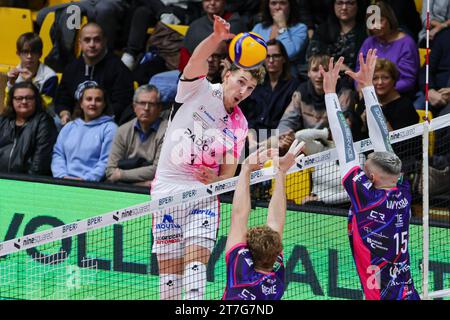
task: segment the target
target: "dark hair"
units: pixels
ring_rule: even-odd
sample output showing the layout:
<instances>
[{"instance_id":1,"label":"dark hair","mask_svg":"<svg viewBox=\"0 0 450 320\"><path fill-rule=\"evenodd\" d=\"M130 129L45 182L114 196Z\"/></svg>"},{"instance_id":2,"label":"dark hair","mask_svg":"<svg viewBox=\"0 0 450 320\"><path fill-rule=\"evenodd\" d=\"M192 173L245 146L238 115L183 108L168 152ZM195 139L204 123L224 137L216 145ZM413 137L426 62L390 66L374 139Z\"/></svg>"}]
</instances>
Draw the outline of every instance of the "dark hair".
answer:
<instances>
[{"instance_id":1,"label":"dark hair","mask_svg":"<svg viewBox=\"0 0 450 320\"><path fill-rule=\"evenodd\" d=\"M399 23L394 11L390 5L384 1L376 1L374 4L380 8L380 16L386 18L389 24L391 31L395 32L400 30L399 29Z\"/></svg>"},{"instance_id":2,"label":"dark hair","mask_svg":"<svg viewBox=\"0 0 450 320\"><path fill-rule=\"evenodd\" d=\"M272 39L267 42L267 47L272 46L278 46L285 61L283 64L282 73L280 78L284 80L290 80L291 78L291 70L289 58L286 49L282 43L282 42L276 39Z\"/></svg>"},{"instance_id":3,"label":"dark hair","mask_svg":"<svg viewBox=\"0 0 450 320\"><path fill-rule=\"evenodd\" d=\"M289 16L287 19L287 24L288 26L292 26L297 24L300 23L299 9L298 5L297 0L287 0L289 3ZM270 12L269 4L270 0L264 0L261 4L262 25L267 28L267 27L271 26L274 22Z\"/></svg>"},{"instance_id":4,"label":"dark hair","mask_svg":"<svg viewBox=\"0 0 450 320\"><path fill-rule=\"evenodd\" d=\"M31 117L40 112L44 112L42 99L38 89L32 82L26 81L17 83L9 90L8 95L6 107L2 114L5 117L12 119L16 119L16 112L14 108L13 101L14 94L17 89L32 89L35 99L35 111Z\"/></svg>"},{"instance_id":5,"label":"dark hair","mask_svg":"<svg viewBox=\"0 0 450 320\"><path fill-rule=\"evenodd\" d=\"M93 85L85 86L81 92L80 94L80 98L77 102L74 111L73 115L73 119L80 118L84 119L84 112L82 108L81 107L81 103L84 97L85 91L91 89L96 89L101 91L103 95L103 99L104 101L105 107L104 107L101 115L113 115L113 111L111 107L110 106L109 100L106 94L106 91L100 85L94 84Z\"/></svg>"},{"instance_id":6,"label":"dark hair","mask_svg":"<svg viewBox=\"0 0 450 320\"><path fill-rule=\"evenodd\" d=\"M30 48L30 51L34 53L42 54L43 48L43 44L42 40L38 34L32 32L28 32L19 36L19 37L16 42L16 48L17 52L19 52L23 51L25 45L28 44Z\"/></svg>"},{"instance_id":7,"label":"dark hair","mask_svg":"<svg viewBox=\"0 0 450 320\"><path fill-rule=\"evenodd\" d=\"M338 38L340 34L341 27L338 19L335 13L334 7L336 0L334 0L329 2L329 13L326 21L318 30L318 34L319 38L324 40L325 43L335 43ZM364 32L365 32L366 11L369 4L368 0L356 0L358 7L356 17L355 16L356 23L355 27L359 26L363 26Z\"/></svg>"}]
</instances>

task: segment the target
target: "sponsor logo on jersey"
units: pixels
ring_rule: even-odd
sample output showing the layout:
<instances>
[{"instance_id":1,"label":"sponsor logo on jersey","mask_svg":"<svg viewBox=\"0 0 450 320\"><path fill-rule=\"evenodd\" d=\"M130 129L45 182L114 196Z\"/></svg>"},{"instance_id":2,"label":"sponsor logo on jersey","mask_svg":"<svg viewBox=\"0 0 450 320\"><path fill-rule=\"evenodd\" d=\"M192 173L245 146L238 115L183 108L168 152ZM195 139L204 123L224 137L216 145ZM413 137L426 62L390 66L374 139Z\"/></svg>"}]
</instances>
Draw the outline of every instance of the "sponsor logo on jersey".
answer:
<instances>
[{"instance_id":1,"label":"sponsor logo on jersey","mask_svg":"<svg viewBox=\"0 0 450 320\"><path fill-rule=\"evenodd\" d=\"M375 240L371 238L367 237L366 240L368 244L369 244L372 249L379 249L387 252L388 250L387 248L382 245L382 242Z\"/></svg>"},{"instance_id":2,"label":"sponsor logo on jersey","mask_svg":"<svg viewBox=\"0 0 450 320\"><path fill-rule=\"evenodd\" d=\"M250 268L253 264L253 260L250 258L244 258L245 261Z\"/></svg>"},{"instance_id":3,"label":"sponsor logo on jersey","mask_svg":"<svg viewBox=\"0 0 450 320\"><path fill-rule=\"evenodd\" d=\"M173 217L169 214L165 214L163 218L162 223L156 224L156 229L159 230L180 229L181 228L179 224L175 223Z\"/></svg>"},{"instance_id":4,"label":"sponsor logo on jersey","mask_svg":"<svg viewBox=\"0 0 450 320\"><path fill-rule=\"evenodd\" d=\"M191 210L190 214L197 215L202 214L207 216L212 217L216 216L216 213L213 211L209 209L204 210L202 209L194 209L192 210Z\"/></svg>"},{"instance_id":5,"label":"sponsor logo on jersey","mask_svg":"<svg viewBox=\"0 0 450 320\"><path fill-rule=\"evenodd\" d=\"M404 226L403 216L401 214L397 214L396 217L396 221L395 226L398 228L400 228Z\"/></svg>"},{"instance_id":6,"label":"sponsor logo on jersey","mask_svg":"<svg viewBox=\"0 0 450 320\"><path fill-rule=\"evenodd\" d=\"M363 185L367 190L371 190L370 189L372 186L373 185L371 181L366 181L368 182L364 182Z\"/></svg>"},{"instance_id":7,"label":"sponsor logo on jersey","mask_svg":"<svg viewBox=\"0 0 450 320\"><path fill-rule=\"evenodd\" d=\"M235 141L237 140L237 138L233 133L232 131L227 128L224 128L223 131L225 134L227 136Z\"/></svg>"},{"instance_id":8,"label":"sponsor logo on jersey","mask_svg":"<svg viewBox=\"0 0 450 320\"><path fill-rule=\"evenodd\" d=\"M262 293L267 296L268 295L272 295L277 294L276 287L276 285L274 285L267 287L263 285L265 284L262 284L261 287Z\"/></svg>"},{"instance_id":9,"label":"sponsor logo on jersey","mask_svg":"<svg viewBox=\"0 0 450 320\"><path fill-rule=\"evenodd\" d=\"M389 269L389 273L392 279L395 280L400 274L408 272L410 269L410 265L405 262L398 263L394 263L394 265Z\"/></svg>"},{"instance_id":10,"label":"sponsor logo on jersey","mask_svg":"<svg viewBox=\"0 0 450 320\"><path fill-rule=\"evenodd\" d=\"M215 122L216 120L210 113L206 111L206 107L205 106L201 106L200 109L204 115L205 114L212 122Z\"/></svg>"},{"instance_id":11,"label":"sponsor logo on jersey","mask_svg":"<svg viewBox=\"0 0 450 320\"><path fill-rule=\"evenodd\" d=\"M155 237L155 243L158 244L167 244L180 242L181 240L182 235L180 234L175 234L173 235L169 235L165 236Z\"/></svg>"},{"instance_id":12,"label":"sponsor logo on jersey","mask_svg":"<svg viewBox=\"0 0 450 320\"><path fill-rule=\"evenodd\" d=\"M221 100L222 100L222 93L220 89L214 89L212 92L212 96Z\"/></svg>"},{"instance_id":13,"label":"sponsor logo on jersey","mask_svg":"<svg viewBox=\"0 0 450 320\"><path fill-rule=\"evenodd\" d=\"M369 215L368 219L374 221L378 223L386 224L385 219L385 214L377 212L376 211L372 210Z\"/></svg>"},{"instance_id":14,"label":"sponsor logo on jersey","mask_svg":"<svg viewBox=\"0 0 450 320\"><path fill-rule=\"evenodd\" d=\"M352 181L355 182L359 181L364 174L365 174L364 171L359 172L355 177L353 177Z\"/></svg>"},{"instance_id":15,"label":"sponsor logo on jersey","mask_svg":"<svg viewBox=\"0 0 450 320\"><path fill-rule=\"evenodd\" d=\"M244 300L256 300L256 296L246 289L243 289L241 293L238 294L239 297Z\"/></svg>"}]
</instances>

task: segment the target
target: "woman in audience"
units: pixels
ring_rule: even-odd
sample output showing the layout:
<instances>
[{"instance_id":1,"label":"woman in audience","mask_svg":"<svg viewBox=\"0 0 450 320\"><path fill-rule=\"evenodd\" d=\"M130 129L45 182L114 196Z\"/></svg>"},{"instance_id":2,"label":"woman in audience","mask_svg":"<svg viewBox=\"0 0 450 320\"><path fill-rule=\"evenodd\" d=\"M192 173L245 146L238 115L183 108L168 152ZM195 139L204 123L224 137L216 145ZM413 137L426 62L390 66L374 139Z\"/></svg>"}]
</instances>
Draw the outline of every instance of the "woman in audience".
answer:
<instances>
[{"instance_id":1,"label":"woman in audience","mask_svg":"<svg viewBox=\"0 0 450 320\"><path fill-rule=\"evenodd\" d=\"M50 175L50 166L53 146L56 140L57 132L53 119L43 110L41 97L37 88L30 82L20 82L11 87L8 93L8 99L6 108L0 117L0 171L12 173L25 173L35 175Z\"/></svg>"},{"instance_id":2,"label":"woman in audience","mask_svg":"<svg viewBox=\"0 0 450 320\"><path fill-rule=\"evenodd\" d=\"M46 103L51 103L55 95L58 82L57 74L51 68L40 62L40 58L42 57L43 43L39 35L29 32L21 35L16 42L16 52L20 60L19 66L11 69L7 74L8 82L7 84L9 89L16 83L27 81L31 81L38 89L43 98Z\"/></svg>"},{"instance_id":3,"label":"woman in audience","mask_svg":"<svg viewBox=\"0 0 450 320\"><path fill-rule=\"evenodd\" d=\"M356 63L356 57L363 42L367 36L365 24L365 17L367 5L367 0L335 0L331 2L332 7L331 10L332 14L328 15L326 22L319 25L311 40L308 50L308 57L314 54L320 53L329 55L337 60L340 56L344 57L343 71L355 69Z\"/></svg>"},{"instance_id":4,"label":"woman in audience","mask_svg":"<svg viewBox=\"0 0 450 320\"><path fill-rule=\"evenodd\" d=\"M265 79L263 84L257 86L251 95L241 105L242 110L248 121L249 128L257 130L262 129L276 129L283 114L290 102L293 94L299 84L298 80L291 76L289 59L286 50L281 42L275 39L272 39L267 42L268 50L268 54L265 61L265 67L267 71Z\"/></svg>"},{"instance_id":5,"label":"woman in audience","mask_svg":"<svg viewBox=\"0 0 450 320\"><path fill-rule=\"evenodd\" d=\"M296 0L264 0L262 8L262 22L255 25L252 31L262 36L267 42L271 39L277 39L283 44L286 50L292 66L292 71L293 75L297 76L296 66L299 64L304 62L304 57L307 45L307 26L300 22L298 5Z\"/></svg>"},{"instance_id":6,"label":"woman in audience","mask_svg":"<svg viewBox=\"0 0 450 320\"><path fill-rule=\"evenodd\" d=\"M376 64L373 80L373 84L387 124L389 131L397 130L409 126L419 123L420 118L415 109L412 101L404 95L400 94L396 88L396 83L400 77L399 72L394 63L386 59L378 58ZM420 136L406 141L393 144L393 147L397 155L402 159L404 172L407 172L413 169L415 165L415 158L420 152ZM361 103L358 107L358 111L364 124L365 131L367 132L366 115L365 107Z\"/></svg>"},{"instance_id":7,"label":"woman in audience","mask_svg":"<svg viewBox=\"0 0 450 320\"><path fill-rule=\"evenodd\" d=\"M375 3L379 7L381 15L380 26L374 25L369 27L369 31L372 35L365 40L360 50L365 57L369 49L377 49L377 54L379 58L385 58L391 61L397 66L399 73L399 77L395 88L399 93L414 97L416 88L417 76L419 69L419 59L418 48L414 41L410 36L399 30L397 19L391 7L383 1L379 1ZM359 70L359 62L358 60L356 69Z\"/></svg>"},{"instance_id":8,"label":"woman in audience","mask_svg":"<svg viewBox=\"0 0 450 320\"><path fill-rule=\"evenodd\" d=\"M75 120L70 122L64 126L59 135L53 151L53 157L51 165L53 176L59 178L93 181L100 181L104 178L108 158L112 143L117 127L113 120L112 113L105 99L105 95L104 90L93 81L88 81L80 84L75 94L78 101L74 114Z\"/></svg>"}]
</instances>

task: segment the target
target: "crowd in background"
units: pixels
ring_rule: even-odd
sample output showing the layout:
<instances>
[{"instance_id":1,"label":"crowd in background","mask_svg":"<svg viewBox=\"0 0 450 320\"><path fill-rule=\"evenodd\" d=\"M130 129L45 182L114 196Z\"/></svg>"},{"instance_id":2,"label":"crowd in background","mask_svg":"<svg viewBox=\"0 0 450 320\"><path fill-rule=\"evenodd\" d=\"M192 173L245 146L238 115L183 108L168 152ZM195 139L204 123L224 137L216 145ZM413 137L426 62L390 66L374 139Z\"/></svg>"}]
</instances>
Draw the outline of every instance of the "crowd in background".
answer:
<instances>
[{"instance_id":1,"label":"crowd in background","mask_svg":"<svg viewBox=\"0 0 450 320\"><path fill-rule=\"evenodd\" d=\"M278 141L282 154L296 138L307 143L305 153L309 155L334 147L328 126L320 64L327 68L329 58L345 57L337 92L355 141L368 138L365 117L365 106L358 88L343 71L359 69L359 53L365 56L370 48L377 48L378 58L373 83L390 131L418 123L420 119L417 111L425 107L425 72L419 58L419 48L424 47L426 11L417 12L414 0L390 0L380 1L358 0L190 0L112 0L75 2L89 21L78 34L81 56L75 57L72 42L54 41L59 50L52 50L49 57L42 57L43 43L37 34L47 14L53 10L56 14L54 28L60 30L59 35L73 36L63 23L65 4L49 8L43 0L34 2L9 0L0 1L0 5L19 6L38 10L35 33L24 33L17 41L17 47L2 50L16 50L21 63L8 72L6 108L0 117L0 171L91 181L101 181L149 186L154 177L171 106L174 102L178 79L195 47L212 32L214 15L219 15L230 23L232 33L251 31L258 33L267 41L268 53L264 63L267 72L265 80L241 106L250 127L257 133L248 137L263 144L261 131L279 128ZM433 117L450 113L450 0L430 0L431 40L429 100ZM208 80L217 84L231 65L226 42L208 59ZM420 140L394 145L406 172L415 172L420 154ZM437 137L434 162L442 169L450 166L449 134L443 130ZM336 188L336 195L342 191L323 176L313 176L313 192L305 201L320 201L326 188ZM367 7L377 4L381 14L380 24L373 27ZM188 25L189 29L184 36L170 28L166 24ZM338 173L335 167L326 169ZM147 28L154 28L150 35Z\"/></svg>"}]
</instances>

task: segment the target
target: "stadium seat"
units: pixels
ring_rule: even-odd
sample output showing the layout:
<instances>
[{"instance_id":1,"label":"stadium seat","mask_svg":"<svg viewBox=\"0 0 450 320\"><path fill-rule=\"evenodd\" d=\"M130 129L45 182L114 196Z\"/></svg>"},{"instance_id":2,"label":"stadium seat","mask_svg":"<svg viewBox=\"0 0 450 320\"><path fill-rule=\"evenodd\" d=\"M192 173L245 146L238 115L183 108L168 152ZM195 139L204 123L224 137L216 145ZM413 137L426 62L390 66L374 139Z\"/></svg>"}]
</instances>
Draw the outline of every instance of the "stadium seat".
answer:
<instances>
[{"instance_id":1,"label":"stadium seat","mask_svg":"<svg viewBox=\"0 0 450 320\"><path fill-rule=\"evenodd\" d=\"M16 53L16 42L19 36L24 33L33 31L33 24L30 10L24 9L0 7L0 42L2 46L2 49L0 53L0 65L2 65L3 69L7 66L15 66L19 63L19 59Z\"/></svg>"},{"instance_id":2,"label":"stadium seat","mask_svg":"<svg viewBox=\"0 0 450 320\"><path fill-rule=\"evenodd\" d=\"M62 4L74 2L79 2L75 0L48 0L48 6L52 6Z\"/></svg>"},{"instance_id":3,"label":"stadium seat","mask_svg":"<svg viewBox=\"0 0 450 320\"><path fill-rule=\"evenodd\" d=\"M422 7L423 3L422 5L423 0L415 0L415 3L417 12L421 13Z\"/></svg>"},{"instance_id":4,"label":"stadium seat","mask_svg":"<svg viewBox=\"0 0 450 320\"><path fill-rule=\"evenodd\" d=\"M175 31L176 31L182 35L185 36L189 28L189 26L187 25L182 25L168 24L166 25ZM152 34L155 28L148 28L147 30L147 34Z\"/></svg>"},{"instance_id":5,"label":"stadium seat","mask_svg":"<svg viewBox=\"0 0 450 320\"><path fill-rule=\"evenodd\" d=\"M419 54L420 62L420 66L424 66L426 61L426 49L424 48L419 48ZM431 53L431 50L430 51Z\"/></svg>"},{"instance_id":6,"label":"stadium seat","mask_svg":"<svg viewBox=\"0 0 450 320\"><path fill-rule=\"evenodd\" d=\"M55 12L51 12L46 15L46 16L42 24L39 34L43 42L43 54L41 60L42 61L45 59L52 49L53 45L50 35L50 31L53 24L55 20Z\"/></svg>"},{"instance_id":7,"label":"stadium seat","mask_svg":"<svg viewBox=\"0 0 450 320\"><path fill-rule=\"evenodd\" d=\"M433 156L434 152L435 140L435 132L430 132L429 139L429 155L430 157ZM426 111L424 110L416 110L420 118L419 123L423 123L425 121ZM428 117L430 121L433 119L433 116L431 111L428 112Z\"/></svg>"}]
</instances>

